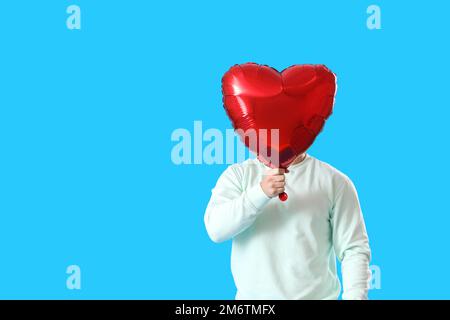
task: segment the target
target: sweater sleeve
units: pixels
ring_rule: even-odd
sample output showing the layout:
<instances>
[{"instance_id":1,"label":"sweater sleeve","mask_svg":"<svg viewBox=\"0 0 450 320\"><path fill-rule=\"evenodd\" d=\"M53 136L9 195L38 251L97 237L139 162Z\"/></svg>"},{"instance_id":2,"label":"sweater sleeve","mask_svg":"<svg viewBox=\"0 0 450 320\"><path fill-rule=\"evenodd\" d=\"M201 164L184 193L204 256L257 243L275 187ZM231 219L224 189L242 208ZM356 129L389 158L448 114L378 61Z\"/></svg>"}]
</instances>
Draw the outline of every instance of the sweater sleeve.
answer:
<instances>
[{"instance_id":1,"label":"sweater sleeve","mask_svg":"<svg viewBox=\"0 0 450 320\"><path fill-rule=\"evenodd\" d=\"M334 205L332 212L331 221L333 233L333 245L338 258L341 263L342 276L343 280L343 293L342 298L345 300L364 300L368 299L368 293L371 274L369 267L371 256L366 229L358 198L356 190L351 180L345 177L344 181L337 193Z\"/></svg>"},{"instance_id":2,"label":"sweater sleeve","mask_svg":"<svg viewBox=\"0 0 450 320\"><path fill-rule=\"evenodd\" d=\"M207 232L212 241L217 243L225 241L232 238L249 227L256 219L261 210L270 199L264 192L259 183L244 190L242 189L241 184L242 175L238 171L235 164L227 168L221 175L212 191L211 197L206 209L204 216L204 221Z\"/></svg>"}]
</instances>

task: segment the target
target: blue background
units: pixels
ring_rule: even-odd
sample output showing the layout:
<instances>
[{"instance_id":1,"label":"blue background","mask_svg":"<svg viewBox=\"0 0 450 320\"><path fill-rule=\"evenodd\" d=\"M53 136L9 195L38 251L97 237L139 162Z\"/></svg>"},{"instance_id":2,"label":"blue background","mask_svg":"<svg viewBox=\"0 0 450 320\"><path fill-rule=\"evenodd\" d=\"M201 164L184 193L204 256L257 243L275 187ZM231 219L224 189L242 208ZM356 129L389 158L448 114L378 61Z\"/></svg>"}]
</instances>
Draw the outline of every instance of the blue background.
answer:
<instances>
[{"instance_id":1,"label":"blue background","mask_svg":"<svg viewBox=\"0 0 450 320\"><path fill-rule=\"evenodd\" d=\"M174 165L171 160L171 133L178 128L192 129L194 120L203 120L203 128L231 128L221 104L220 78L231 65L251 61L268 64L280 70L297 63L324 63L338 75L338 90L334 112L309 153L346 173L356 185L367 224L375 265L381 267L381 289L369 292L372 299L409 298L450 298L448 183L449 179L448 120L450 113L448 101L448 15L450 5L444 1L232 1L29 1L2 1L0 9L0 298L65 298L234 299L235 289L230 270L230 242L215 245L208 237L202 220L211 189L226 165ZM66 7L72 3L81 6L82 30L66 29ZM66 289L66 268L73 263L82 269L82 290ZM382 8L382 30L368 30L366 8L374 2Z\"/></svg>"}]
</instances>

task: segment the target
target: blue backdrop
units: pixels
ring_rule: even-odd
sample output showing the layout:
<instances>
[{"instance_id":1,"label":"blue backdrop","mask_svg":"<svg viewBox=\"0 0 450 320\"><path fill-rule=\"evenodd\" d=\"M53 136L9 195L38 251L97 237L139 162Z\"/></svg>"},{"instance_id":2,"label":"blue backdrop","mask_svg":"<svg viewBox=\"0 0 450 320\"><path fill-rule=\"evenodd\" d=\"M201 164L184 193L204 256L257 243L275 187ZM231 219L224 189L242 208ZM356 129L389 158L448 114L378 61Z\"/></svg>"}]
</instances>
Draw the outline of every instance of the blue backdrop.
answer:
<instances>
[{"instance_id":1,"label":"blue backdrop","mask_svg":"<svg viewBox=\"0 0 450 320\"><path fill-rule=\"evenodd\" d=\"M449 175L448 120L450 113L448 98L448 15L450 4L444 1L221 1L7 1L0 5L0 298L121 298L234 299L235 289L230 270L230 243L215 244L208 238L202 216L217 178L227 165L175 165L171 159L171 134L177 127L192 130L194 120L203 121L203 128L231 128L222 106L220 81L223 74L231 65L250 61L268 64L280 70L297 63L325 63L338 77L338 91L333 114L309 153L346 173L357 186L373 253L372 263L381 268L381 288L370 292L370 298L450 298L448 231L450 220L447 199ZM366 7L374 3L381 7L382 30L368 30ZM81 290L66 289L66 267L73 264L81 267ZM81 30L68 30L66 8L73 3L81 7Z\"/></svg>"}]
</instances>

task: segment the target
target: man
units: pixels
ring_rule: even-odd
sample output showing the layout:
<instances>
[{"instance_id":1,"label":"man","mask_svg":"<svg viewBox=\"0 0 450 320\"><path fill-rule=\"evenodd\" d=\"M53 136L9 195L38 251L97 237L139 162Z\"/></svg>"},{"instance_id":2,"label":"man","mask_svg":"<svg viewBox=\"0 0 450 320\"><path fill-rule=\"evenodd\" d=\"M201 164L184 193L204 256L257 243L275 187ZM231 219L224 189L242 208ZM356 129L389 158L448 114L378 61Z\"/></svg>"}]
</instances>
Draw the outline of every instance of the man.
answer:
<instances>
[{"instance_id":1,"label":"man","mask_svg":"<svg viewBox=\"0 0 450 320\"><path fill-rule=\"evenodd\" d=\"M232 238L231 268L237 291L235 299L337 299L341 291L341 287L336 270L336 255L341 264L343 283L343 299L367 299L370 278L369 263L371 256L366 229L356 190L351 180L345 175L331 166L303 152L290 166L288 171L281 169L271 169L256 159L249 159L240 164L233 164L223 172L214 188L204 216L204 221L209 237L218 243ZM278 199L277 195L285 191L290 196L284 203Z\"/></svg>"}]
</instances>

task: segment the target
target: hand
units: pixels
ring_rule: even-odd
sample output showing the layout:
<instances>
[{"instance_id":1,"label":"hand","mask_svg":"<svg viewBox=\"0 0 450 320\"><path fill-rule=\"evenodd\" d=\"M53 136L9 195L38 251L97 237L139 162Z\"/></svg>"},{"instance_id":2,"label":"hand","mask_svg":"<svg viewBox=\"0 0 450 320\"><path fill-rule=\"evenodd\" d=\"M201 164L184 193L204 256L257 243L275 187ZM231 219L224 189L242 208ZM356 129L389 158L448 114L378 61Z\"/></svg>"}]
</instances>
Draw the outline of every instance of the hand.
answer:
<instances>
[{"instance_id":1,"label":"hand","mask_svg":"<svg viewBox=\"0 0 450 320\"><path fill-rule=\"evenodd\" d=\"M287 171L284 169L271 169L266 172L260 184L264 192L268 197L272 198L277 196L285 190L285 177L284 175Z\"/></svg>"}]
</instances>

